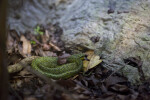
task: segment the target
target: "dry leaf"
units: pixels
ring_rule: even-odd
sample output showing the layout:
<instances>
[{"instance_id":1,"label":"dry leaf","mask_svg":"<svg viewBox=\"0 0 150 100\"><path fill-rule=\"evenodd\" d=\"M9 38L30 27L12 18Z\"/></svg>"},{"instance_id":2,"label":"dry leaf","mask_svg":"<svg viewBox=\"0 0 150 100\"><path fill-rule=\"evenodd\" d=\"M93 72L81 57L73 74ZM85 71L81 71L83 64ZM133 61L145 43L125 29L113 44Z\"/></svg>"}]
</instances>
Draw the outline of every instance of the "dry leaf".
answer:
<instances>
[{"instance_id":1,"label":"dry leaf","mask_svg":"<svg viewBox=\"0 0 150 100\"><path fill-rule=\"evenodd\" d=\"M43 48L41 47L39 47L34 50L34 51L36 55L43 56L55 56L56 54L56 53L49 51L43 51Z\"/></svg>"},{"instance_id":2,"label":"dry leaf","mask_svg":"<svg viewBox=\"0 0 150 100\"><path fill-rule=\"evenodd\" d=\"M61 49L57 46L50 42L49 45L57 51L61 51Z\"/></svg>"},{"instance_id":3,"label":"dry leaf","mask_svg":"<svg viewBox=\"0 0 150 100\"><path fill-rule=\"evenodd\" d=\"M26 37L22 35L20 39L23 43L22 47L23 47L22 51L22 55L25 57L29 56L31 53L31 45L30 41L25 38Z\"/></svg>"},{"instance_id":4,"label":"dry leaf","mask_svg":"<svg viewBox=\"0 0 150 100\"><path fill-rule=\"evenodd\" d=\"M51 46L45 43L42 45L43 50L46 51L50 50Z\"/></svg>"},{"instance_id":5,"label":"dry leaf","mask_svg":"<svg viewBox=\"0 0 150 100\"><path fill-rule=\"evenodd\" d=\"M45 30L45 34L43 35L41 35L42 41L42 43L47 43L49 41L50 37L48 30Z\"/></svg>"},{"instance_id":6,"label":"dry leaf","mask_svg":"<svg viewBox=\"0 0 150 100\"><path fill-rule=\"evenodd\" d=\"M102 62L102 58L101 60L99 56L94 54L94 51L90 50L91 51L88 51L85 53L89 56L87 58L91 61L85 61L87 60L83 61L84 72L94 67L100 63Z\"/></svg>"},{"instance_id":7,"label":"dry leaf","mask_svg":"<svg viewBox=\"0 0 150 100\"><path fill-rule=\"evenodd\" d=\"M8 53L12 53L13 52L14 44L14 40L10 34L8 34L8 35L7 39L8 37L7 42L7 51Z\"/></svg>"}]
</instances>

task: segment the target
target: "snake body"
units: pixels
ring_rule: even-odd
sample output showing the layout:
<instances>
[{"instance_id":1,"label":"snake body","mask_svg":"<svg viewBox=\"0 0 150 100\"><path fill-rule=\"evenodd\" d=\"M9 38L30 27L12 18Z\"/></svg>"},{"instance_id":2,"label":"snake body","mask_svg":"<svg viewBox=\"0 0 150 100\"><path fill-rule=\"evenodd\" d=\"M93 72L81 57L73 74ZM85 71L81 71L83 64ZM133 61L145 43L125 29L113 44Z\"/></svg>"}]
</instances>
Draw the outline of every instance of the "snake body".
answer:
<instances>
[{"instance_id":1,"label":"snake body","mask_svg":"<svg viewBox=\"0 0 150 100\"><path fill-rule=\"evenodd\" d=\"M81 57L85 56L83 55L85 54L74 54L67 58L67 64L59 65L57 63L58 57L40 57L32 61L32 68L36 70L42 74L46 75L48 77L55 79L66 79L71 77L75 75L79 72L80 72L83 66L83 63Z\"/></svg>"}]
</instances>

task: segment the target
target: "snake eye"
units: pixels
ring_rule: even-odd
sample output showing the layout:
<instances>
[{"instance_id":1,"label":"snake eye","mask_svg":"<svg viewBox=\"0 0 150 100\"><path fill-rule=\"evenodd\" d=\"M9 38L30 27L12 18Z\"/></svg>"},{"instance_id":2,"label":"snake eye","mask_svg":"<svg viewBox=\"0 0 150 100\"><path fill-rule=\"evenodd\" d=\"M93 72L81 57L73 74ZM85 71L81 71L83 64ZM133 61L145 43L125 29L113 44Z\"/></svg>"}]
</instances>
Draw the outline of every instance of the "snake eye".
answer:
<instances>
[{"instance_id":1,"label":"snake eye","mask_svg":"<svg viewBox=\"0 0 150 100\"><path fill-rule=\"evenodd\" d=\"M84 60L91 61L86 57L88 56L84 56Z\"/></svg>"},{"instance_id":2,"label":"snake eye","mask_svg":"<svg viewBox=\"0 0 150 100\"><path fill-rule=\"evenodd\" d=\"M83 56L87 58L89 56L86 54Z\"/></svg>"},{"instance_id":3,"label":"snake eye","mask_svg":"<svg viewBox=\"0 0 150 100\"><path fill-rule=\"evenodd\" d=\"M88 57L88 55L84 55L80 57L81 60L85 60L90 61L87 57Z\"/></svg>"}]
</instances>

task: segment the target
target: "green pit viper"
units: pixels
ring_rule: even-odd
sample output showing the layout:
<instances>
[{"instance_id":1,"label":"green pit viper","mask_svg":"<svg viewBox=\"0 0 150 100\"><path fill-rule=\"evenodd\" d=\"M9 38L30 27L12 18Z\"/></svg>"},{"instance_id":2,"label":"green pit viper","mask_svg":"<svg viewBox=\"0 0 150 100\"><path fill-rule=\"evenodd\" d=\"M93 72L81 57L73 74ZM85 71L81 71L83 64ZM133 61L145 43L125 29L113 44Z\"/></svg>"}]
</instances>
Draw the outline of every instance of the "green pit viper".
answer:
<instances>
[{"instance_id":1,"label":"green pit viper","mask_svg":"<svg viewBox=\"0 0 150 100\"><path fill-rule=\"evenodd\" d=\"M71 77L75 75L82 70L83 66L83 61L82 61L85 54L74 54L67 58L67 64L59 65L57 63L58 57L40 57L32 61L32 68L36 70L42 74L45 75L50 78L57 79L66 79Z\"/></svg>"}]
</instances>

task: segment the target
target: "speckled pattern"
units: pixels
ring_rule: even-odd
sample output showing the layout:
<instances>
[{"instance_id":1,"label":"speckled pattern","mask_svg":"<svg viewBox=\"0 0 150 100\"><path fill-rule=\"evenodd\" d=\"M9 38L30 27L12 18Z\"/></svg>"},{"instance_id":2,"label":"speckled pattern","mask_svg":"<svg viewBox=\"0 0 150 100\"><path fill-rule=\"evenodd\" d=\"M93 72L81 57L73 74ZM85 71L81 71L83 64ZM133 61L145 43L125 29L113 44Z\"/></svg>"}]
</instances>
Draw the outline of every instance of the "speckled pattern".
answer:
<instances>
[{"instance_id":1,"label":"speckled pattern","mask_svg":"<svg viewBox=\"0 0 150 100\"><path fill-rule=\"evenodd\" d=\"M79 72L80 72L83 66L83 61L82 63L81 57L85 56L83 55L85 54L75 54L67 58L67 64L59 65L57 65L57 62L58 58L56 57L41 57L36 59L32 61L32 68L45 75L48 77L55 79L66 79L71 77L75 75Z\"/></svg>"}]
</instances>

